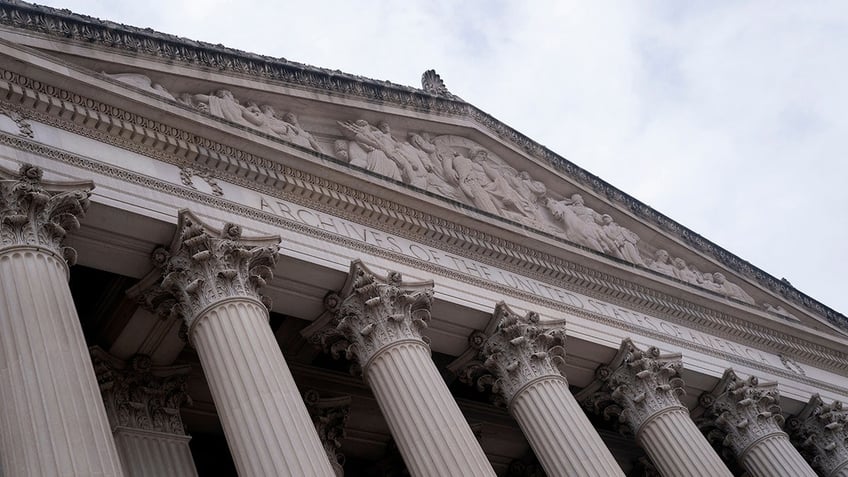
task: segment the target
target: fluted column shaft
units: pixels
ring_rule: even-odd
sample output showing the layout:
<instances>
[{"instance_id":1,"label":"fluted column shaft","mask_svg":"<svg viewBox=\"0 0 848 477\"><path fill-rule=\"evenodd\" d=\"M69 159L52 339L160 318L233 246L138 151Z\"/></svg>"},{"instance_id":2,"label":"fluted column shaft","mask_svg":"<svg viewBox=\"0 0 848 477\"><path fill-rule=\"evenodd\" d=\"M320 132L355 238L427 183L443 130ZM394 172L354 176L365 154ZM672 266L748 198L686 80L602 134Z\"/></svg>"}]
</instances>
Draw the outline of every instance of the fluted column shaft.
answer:
<instances>
[{"instance_id":1,"label":"fluted column shaft","mask_svg":"<svg viewBox=\"0 0 848 477\"><path fill-rule=\"evenodd\" d=\"M730 472L690 417L688 409L681 407L668 408L655 414L646 420L636 435L637 441L644 449L661 474L667 477L705 477L732 476Z\"/></svg>"},{"instance_id":2,"label":"fluted column shaft","mask_svg":"<svg viewBox=\"0 0 848 477\"><path fill-rule=\"evenodd\" d=\"M159 248L154 251L152 260L156 268L128 293L138 295L147 306L164 316L178 316L186 322L189 338L197 351L238 472L242 476L333 477L334 473L280 349L268 324L268 302L259 291L272 277L278 254L279 237L242 238L241 226L226 223L221 230L210 227L189 211L183 210L180 214L175 237L169 249Z\"/></svg>"},{"instance_id":3,"label":"fluted column shaft","mask_svg":"<svg viewBox=\"0 0 848 477\"><path fill-rule=\"evenodd\" d=\"M563 370L565 350L565 327L562 321L543 323L536 312L528 312L524 317L515 313L502 301L497 306L485 331L472 334L469 340L471 351L477 357L465 366L465 379L474 375L479 385L492 384L492 389L503 396L546 473L550 477L578 475L583 476L624 476L622 471L570 391Z\"/></svg>"},{"instance_id":4,"label":"fluted column shaft","mask_svg":"<svg viewBox=\"0 0 848 477\"><path fill-rule=\"evenodd\" d=\"M740 463L752 477L813 477L817 475L792 445L787 435L782 432L775 432L766 436L753 444L738 457Z\"/></svg>"},{"instance_id":5,"label":"fluted column shaft","mask_svg":"<svg viewBox=\"0 0 848 477\"><path fill-rule=\"evenodd\" d=\"M67 281L67 264L50 251L37 247L13 246L0 249L0 457L3 475L16 476L118 476L123 475L77 314Z\"/></svg>"},{"instance_id":6,"label":"fluted column shaft","mask_svg":"<svg viewBox=\"0 0 848 477\"><path fill-rule=\"evenodd\" d=\"M366 381L370 385L410 473L415 477L458 476L495 476L494 471L432 360L429 347L421 333L428 325L433 294L432 281L414 283L404 282L400 273L390 271L385 278L376 275L359 261L354 261L343 289L338 293L328 294L325 298L326 313L301 333L337 357L342 349L349 358L355 359Z\"/></svg>"},{"instance_id":7,"label":"fluted column shaft","mask_svg":"<svg viewBox=\"0 0 848 477\"><path fill-rule=\"evenodd\" d=\"M731 477L730 471L694 423L687 408L680 403L679 396L685 392L680 373L683 367L682 355L678 353L662 354L657 347L652 346L642 350L629 339L624 339L613 361L596 369L597 381L581 392L588 397L587 406L610 417L617 415L619 422L626 423L635 436L638 444L644 449L659 472L666 477Z\"/></svg>"},{"instance_id":8,"label":"fluted column shaft","mask_svg":"<svg viewBox=\"0 0 848 477\"><path fill-rule=\"evenodd\" d=\"M779 403L780 394L777 388L777 383L769 382L760 383L756 377L750 376L746 379L742 379L731 369L727 369L722 378L713 390L699 397L700 404L705 410L704 423L715 427L725 435L723 443L732 449L741 465L751 477L813 477L817 475L791 443L787 434L780 429L783 419Z\"/></svg>"},{"instance_id":9,"label":"fluted column shaft","mask_svg":"<svg viewBox=\"0 0 848 477\"><path fill-rule=\"evenodd\" d=\"M291 374L269 326L267 311L261 303L251 299L235 298L215 304L195 320L191 337L197 351L240 476L335 476Z\"/></svg>"},{"instance_id":10,"label":"fluted column shaft","mask_svg":"<svg viewBox=\"0 0 848 477\"><path fill-rule=\"evenodd\" d=\"M623 475L620 468L570 391L566 380L561 377L553 376L534 381L513 397L510 403L510 412L515 418L549 477L568 476L608 476Z\"/></svg>"},{"instance_id":11,"label":"fluted column shaft","mask_svg":"<svg viewBox=\"0 0 848 477\"><path fill-rule=\"evenodd\" d=\"M429 349L423 342L408 341L384 348L372 358L365 372L366 380L371 388L407 466L412 476L481 476L494 475L492 468L460 410L431 359Z\"/></svg>"},{"instance_id":12,"label":"fluted column shaft","mask_svg":"<svg viewBox=\"0 0 848 477\"><path fill-rule=\"evenodd\" d=\"M123 465L128 477L194 477L198 475L189 447L190 437L133 428L117 428L114 432L114 439Z\"/></svg>"}]
</instances>

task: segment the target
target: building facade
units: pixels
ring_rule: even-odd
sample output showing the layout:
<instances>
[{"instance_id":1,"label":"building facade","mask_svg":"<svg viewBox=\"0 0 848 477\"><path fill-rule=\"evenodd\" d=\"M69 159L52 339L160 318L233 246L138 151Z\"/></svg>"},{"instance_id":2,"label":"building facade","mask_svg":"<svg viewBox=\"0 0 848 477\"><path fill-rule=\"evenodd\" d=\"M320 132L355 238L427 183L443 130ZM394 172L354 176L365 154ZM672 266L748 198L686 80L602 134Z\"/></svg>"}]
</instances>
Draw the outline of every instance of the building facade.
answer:
<instances>
[{"instance_id":1,"label":"building facade","mask_svg":"<svg viewBox=\"0 0 848 477\"><path fill-rule=\"evenodd\" d=\"M435 71L427 71L420 90L256 55L21 2L2 2L0 8L0 467L2 475L149 476L481 476L652 475L847 476L848 462L845 400L848 395L847 318L703 238L450 93Z\"/></svg>"}]
</instances>

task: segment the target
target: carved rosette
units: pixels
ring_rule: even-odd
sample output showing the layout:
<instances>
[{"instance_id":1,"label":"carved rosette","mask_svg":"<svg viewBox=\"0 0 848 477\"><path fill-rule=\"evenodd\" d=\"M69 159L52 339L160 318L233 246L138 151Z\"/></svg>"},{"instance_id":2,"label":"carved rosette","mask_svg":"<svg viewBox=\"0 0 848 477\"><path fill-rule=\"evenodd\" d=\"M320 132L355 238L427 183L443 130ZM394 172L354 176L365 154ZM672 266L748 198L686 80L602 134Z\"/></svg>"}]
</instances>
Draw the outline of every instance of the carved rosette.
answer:
<instances>
[{"instance_id":1,"label":"carved rosette","mask_svg":"<svg viewBox=\"0 0 848 477\"><path fill-rule=\"evenodd\" d=\"M503 301L496 306L493 318L495 325L486 339L478 348L484 367L494 375L493 391L502 393L508 404L522 388L536 380L553 376L565 380L565 373L563 369L565 352L565 328L561 324L547 325L541 323L538 313L528 312L524 317L515 313Z\"/></svg>"},{"instance_id":2,"label":"carved rosette","mask_svg":"<svg viewBox=\"0 0 848 477\"><path fill-rule=\"evenodd\" d=\"M183 319L190 330L197 317L211 306L224 300L235 298L245 298L259 301L270 309L270 302L258 292L272 277L279 246L279 237L242 238L241 226L226 223L222 230L216 230L200 222L191 212L181 211L175 240L169 250L161 247L153 251L152 260L157 270L143 280L137 287L143 290L139 297L141 303L164 317L177 316Z\"/></svg>"},{"instance_id":3,"label":"carved rosette","mask_svg":"<svg viewBox=\"0 0 848 477\"><path fill-rule=\"evenodd\" d=\"M714 391L702 394L698 401L705 410L704 416L707 426L713 427L723 435L722 444L732 449L736 456L741 456L754 442L773 434L783 434L781 427L783 420L779 403L779 393L776 383L760 383L756 377L752 376L745 380L738 377L732 369L728 369ZM716 438L715 433L711 437Z\"/></svg>"},{"instance_id":4,"label":"carved rosette","mask_svg":"<svg viewBox=\"0 0 848 477\"><path fill-rule=\"evenodd\" d=\"M642 425L653 416L665 410L683 408L678 396L685 393L683 380L679 376L683 364L680 353L662 355L659 349L653 346L641 351L628 339L624 339L618 354L609 365L598 368L595 375L602 384L600 390L593 395L590 401L596 412L608 417L617 415L620 422L626 422L632 432L637 434Z\"/></svg>"},{"instance_id":5,"label":"carved rosette","mask_svg":"<svg viewBox=\"0 0 848 477\"><path fill-rule=\"evenodd\" d=\"M109 420L113 430L119 427L146 430L178 435L186 435L179 411L182 405L191 404L191 400L187 393L187 379L190 368L186 366L159 367L153 366L150 357L145 355L136 355L125 362L109 355L99 348L93 347L90 352Z\"/></svg>"},{"instance_id":6,"label":"carved rosette","mask_svg":"<svg viewBox=\"0 0 848 477\"><path fill-rule=\"evenodd\" d=\"M76 253L72 248L63 246L64 239L68 232L80 227L79 218L83 217L90 204L89 198L94 185L89 182L59 183L47 183L42 181L43 172L41 168L27 164L23 164L16 175L0 169L0 248L19 246L28 246L43 247L64 258L72 266L76 261Z\"/></svg>"},{"instance_id":7,"label":"carved rosette","mask_svg":"<svg viewBox=\"0 0 848 477\"><path fill-rule=\"evenodd\" d=\"M341 477L344 473L343 468L345 457L339 451L343 441L346 437L345 428L349 415L351 398L348 396L336 398L321 398L317 391L311 390L304 393L304 401L319 437L337 476Z\"/></svg>"},{"instance_id":8,"label":"carved rosette","mask_svg":"<svg viewBox=\"0 0 848 477\"><path fill-rule=\"evenodd\" d=\"M430 341L420 333L428 327L433 293L433 282L404 283L399 272L389 272L385 279L374 274L359 261L354 261L347 283L341 293L330 293L325 299L325 306L331 318L327 320L318 320L317 324L323 328L309 333L312 341L320 344L336 358L343 351L348 359L356 358L362 369L366 370L372 358L385 348L403 342L415 342L426 346Z\"/></svg>"},{"instance_id":9,"label":"carved rosette","mask_svg":"<svg viewBox=\"0 0 848 477\"><path fill-rule=\"evenodd\" d=\"M825 404L818 394L812 396L806 407L796 416L789 419L786 426L794 445L799 449L806 459L826 477L840 475L848 470L848 410L844 409L841 401L835 401L830 404Z\"/></svg>"}]
</instances>

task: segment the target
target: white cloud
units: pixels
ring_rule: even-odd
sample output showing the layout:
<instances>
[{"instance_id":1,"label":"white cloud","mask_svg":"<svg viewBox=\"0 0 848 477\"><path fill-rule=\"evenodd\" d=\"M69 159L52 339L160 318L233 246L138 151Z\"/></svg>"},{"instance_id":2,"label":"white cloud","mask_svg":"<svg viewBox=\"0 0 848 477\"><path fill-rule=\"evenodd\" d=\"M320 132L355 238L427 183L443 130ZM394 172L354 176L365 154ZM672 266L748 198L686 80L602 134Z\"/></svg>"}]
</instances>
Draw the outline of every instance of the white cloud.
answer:
<instances>
[{"instance_id":1,"label":"white cloud","mask_svg":"<svg viewBox=\"0 0 848 477\"><path fill-rule=\"evenodd\" d=\"M163 1L131 2L50 0L49 4L116 21L365 76L416 86L423 70L435 67L451 91L650 205L779 278L785 276L800 289L836 309L848 313L843 264L848 263L848 252L841 242L848 232L848 190L842 183L848 175L845 141L848 136L848 95L844 86L848 49L848 6L842 2L568 2L468 1L350 2L200 1Z\"/></svg>"}]
</instances>

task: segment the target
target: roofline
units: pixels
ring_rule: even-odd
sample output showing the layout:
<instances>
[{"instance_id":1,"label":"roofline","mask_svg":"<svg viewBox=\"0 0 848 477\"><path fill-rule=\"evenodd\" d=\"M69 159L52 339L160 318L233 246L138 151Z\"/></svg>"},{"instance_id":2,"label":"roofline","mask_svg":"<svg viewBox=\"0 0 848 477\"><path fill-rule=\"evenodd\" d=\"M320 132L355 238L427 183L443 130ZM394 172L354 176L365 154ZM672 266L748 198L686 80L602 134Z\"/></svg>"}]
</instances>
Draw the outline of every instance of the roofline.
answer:
<instances>
[{"instance_id":1,"label":"roofline","mask_svg":"<svg viewBox=\"0 0 848 477\"><path fill-rule=\"evenodd\" d=\"M306 89L324 91L388 103L404 108L452 114L472 119L504 141L512 144L529 155L541 160L580 184L629 210L637 217L676 237L693 249L715 259L724 266L792 302L824 317L827 321L841 329L848 330L848 317L796 289L786 279L778 279L622 191L476 107L447 92L425 90L290 61L283 58L275 58L158 32L151 29L134 27L79 14L67 10L32 4L17 0L0 0L0 25L33 31L51 36L97 44L103 47L150 55L189 65L194 65L281 82Z\"/></svg>"}]
</instances>

